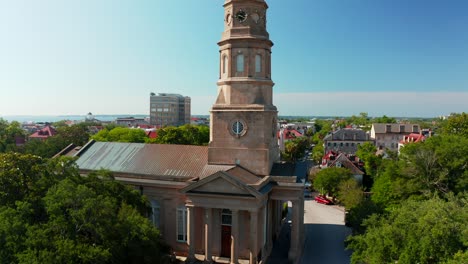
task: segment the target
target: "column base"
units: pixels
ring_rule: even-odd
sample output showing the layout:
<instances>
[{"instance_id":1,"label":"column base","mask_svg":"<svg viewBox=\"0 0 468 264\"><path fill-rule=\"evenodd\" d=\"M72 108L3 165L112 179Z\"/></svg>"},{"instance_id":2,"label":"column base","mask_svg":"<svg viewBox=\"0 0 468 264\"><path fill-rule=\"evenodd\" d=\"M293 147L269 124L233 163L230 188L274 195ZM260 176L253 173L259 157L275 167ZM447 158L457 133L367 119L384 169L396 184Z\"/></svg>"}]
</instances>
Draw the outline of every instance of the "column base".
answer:
<instances>
[{"instance_id":1,"label":"column base","mask_svg":"<svg viewBox=\"0 0 468 264\"><path fill-rule=\"evenodd\" d=\"M191 257L190 255L185 261L186 264L193 264L198 262L198 261L195 256Z\"/></svg>"}]
</instances>

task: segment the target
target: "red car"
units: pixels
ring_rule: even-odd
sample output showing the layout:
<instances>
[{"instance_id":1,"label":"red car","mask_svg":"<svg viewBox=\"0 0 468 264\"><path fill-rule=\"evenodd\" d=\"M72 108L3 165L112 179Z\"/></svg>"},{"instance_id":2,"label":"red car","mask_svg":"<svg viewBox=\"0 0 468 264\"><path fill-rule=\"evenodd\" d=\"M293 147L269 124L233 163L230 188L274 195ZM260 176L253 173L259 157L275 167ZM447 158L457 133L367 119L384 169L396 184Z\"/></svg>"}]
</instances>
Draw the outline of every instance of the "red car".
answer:
<instances>
[{"instance_id":1,"label":"red car","mask_svg":"<svg viewBox=\"0 0 468 264\"><path fill-rule=\"evenodd\" d=\"M328 205L332 204L332 201L325 197L321 195L319 195L315 197L314 200L319 203L323 204Z\"/></svg>"}]
</instances>

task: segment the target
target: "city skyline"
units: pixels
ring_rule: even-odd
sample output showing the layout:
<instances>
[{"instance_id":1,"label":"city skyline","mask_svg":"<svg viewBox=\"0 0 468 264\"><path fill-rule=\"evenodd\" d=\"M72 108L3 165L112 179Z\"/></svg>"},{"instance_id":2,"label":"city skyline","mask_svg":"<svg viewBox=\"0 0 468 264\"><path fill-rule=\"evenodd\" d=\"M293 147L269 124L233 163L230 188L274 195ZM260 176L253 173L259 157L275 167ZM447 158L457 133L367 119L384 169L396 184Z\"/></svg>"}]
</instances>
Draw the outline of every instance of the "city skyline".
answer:
<instances>
[{"instance_id":1,"label":"city skyline","mask_svg":"<svg viewBox=\"0 0 468 264\"><path fill-rule=\"evenodd\" d=\"M149 92L177 93L192 97L192 115L207 115L216 97L219 59L217 42L221 38L223 17L219 10L223 1L196 1L178 2L157 0L125 1L97 1L86 0L78 2L47 0L39 2L22 0L0 4L0 87L2 94L0 101L0 116L13 115L83 115L89 112L96 114L149 114ZM274 91L274 104L278 107L280 115L317 116L348 116L366 111L372 116L391 116L430 117L467 111L468 93L468 32L463 28L468 22L468 3L461 1L373 1L319 1L297 0L293 10L286 1L270 1L268 19L270 37L275 44L272 50ZM298 34L302 41L296 41Z\"/></svg>"}]
</instances>

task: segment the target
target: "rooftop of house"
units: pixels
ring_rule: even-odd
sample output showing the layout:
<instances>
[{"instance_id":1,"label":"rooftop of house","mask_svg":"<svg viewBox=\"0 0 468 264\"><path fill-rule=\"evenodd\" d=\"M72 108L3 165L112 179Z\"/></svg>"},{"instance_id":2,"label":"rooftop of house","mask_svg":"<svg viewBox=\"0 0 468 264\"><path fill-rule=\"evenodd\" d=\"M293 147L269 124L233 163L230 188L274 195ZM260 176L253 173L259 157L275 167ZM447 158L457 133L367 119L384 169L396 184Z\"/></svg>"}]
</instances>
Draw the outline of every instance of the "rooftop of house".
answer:
<instances>
[{"instance_id":1,"label":"rooftop of house","mask_svg":"<svg viewBox=\"0 0 468 264\"><path fill-rule=\"evenodd\" d=\"M360 129L349 128L345 128L333 132L327 135L324 139L324 141L365 141L370 140L368 134L364 131Z\"/></svg>"},{"instance_id":2,"label":"rooftop of house","mask_svg":"<svg viewBox=\"0 0 468 264\"><path fill-rule=\"evenodd\" d=\"M364 172L357 167L344 153L340 153L328 166L329 167L343 167L349 169L353 175L364 175Z\"/></svg>"},{"instance_id":3,"label":"rooftop of house","mask_svg":"<svg viewBox=\"0 0 468 264\"><path fill-rule=\"evenodd\" d=\"M279 139L281 136L281 134L282 132L285 140L290 140L294 139L298 137L302 137L304 135L298 131L294 129L285 129L283 130L279 130L277 133L277 138Z\"/></svg>"},{"instance_id":4,"label":"rooftop of house","mask_svg":"<svg viewBox=\"0 0 468 264\"><path fill-rule=\"evenodd\" d=\"M427 138L424 135L415 133L412 133L404 137L403 140L400 141L400 144L404 144L416 142L421 142L425 140Z\"/></svg>"},{"instance_id":5,"label":"rooftop of house","mask_svg":"<svg viewBox=\"0 0 468 264\"><path fill-rule=\"evenodd\" d=\"M374 123L371 128L376 134L391 133L405 134L414 133L419 133L420 131L420 125L416 124L390 124L378 123Z\"/></svg>"},{"instance_id":6,"label":"rooftop of house","mask_svg":"<svg viewBox=\"0 0 468 264\"><path fill-rule=\"evenodd\" d=\"M52 136L56 135L57 133L55 129L49 125L46 126L29 136L29 138L36 138L45 139Z\"/></svg>"}]
</instances>

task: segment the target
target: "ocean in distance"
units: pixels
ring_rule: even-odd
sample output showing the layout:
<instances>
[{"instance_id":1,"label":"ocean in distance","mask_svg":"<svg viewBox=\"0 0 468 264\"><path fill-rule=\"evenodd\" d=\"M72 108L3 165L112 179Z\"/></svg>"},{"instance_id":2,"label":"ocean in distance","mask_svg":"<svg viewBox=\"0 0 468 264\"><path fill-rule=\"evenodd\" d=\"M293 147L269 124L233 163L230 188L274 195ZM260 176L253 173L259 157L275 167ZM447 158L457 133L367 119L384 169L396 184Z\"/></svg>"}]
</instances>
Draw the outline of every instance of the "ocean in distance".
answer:
<instances>
[{"instance_id":1,"label":"ocean in distance","mask_svg":"<svg viewBox=\"0 0 468 264\"><path fill-rule=\"evenodd\" d=\"M38 123L41 122L50 122L48 123L56 122L64 120L69 120L73 121L84 120L87 115L61 115L55 116L51 115L43 116L28 115L6 116L0 116L0 117L10 122L13 121L17 121L21 123L30 122ZM137 114L133 115L128 115L122 114L124 115L93 115L97 120L104 121L113 121L119 118L130 117L141 118L145 118L149 115L141 115Z\"/></svg>"}]
</instances>

